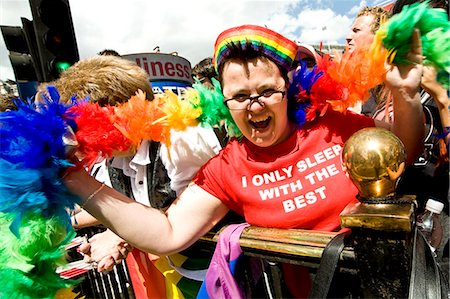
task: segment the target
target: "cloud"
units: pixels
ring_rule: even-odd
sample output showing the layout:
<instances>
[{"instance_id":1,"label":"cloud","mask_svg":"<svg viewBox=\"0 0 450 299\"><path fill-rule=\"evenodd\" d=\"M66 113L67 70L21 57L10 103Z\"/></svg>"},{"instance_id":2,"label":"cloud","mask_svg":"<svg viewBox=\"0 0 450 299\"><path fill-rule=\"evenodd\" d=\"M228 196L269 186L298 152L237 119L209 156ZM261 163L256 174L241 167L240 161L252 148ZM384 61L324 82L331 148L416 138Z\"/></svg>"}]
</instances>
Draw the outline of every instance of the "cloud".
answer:
<instances>
[{"instance_id":1,"label":"cloud","mask_svg":"<svg viewBox=\"0 0 450 299\"><path fill-rule=\"evenodd\" d=\"M212 55L215 38L222 31L230 27L248 23L263 25L268 16L275 11L283 10L289 1L221 1L219 5L214 1L143 1L138 0L130 1L125 6L123 1L113 0L109 2L89 0L78 0L71 2L71 8L77 35L77 40L80 51L80 56L85 57L93 55L104 48L112 48L122 54L145 52L150 52L158 45L163 53L176 51L194 64L205 57ZM86 7L91 7L87 11Z\"/></svg>"},{"instance_id":2,"label":"cloud","mask_svg":"<svg viewBox=\"0 0 450 299\"><path fill-rule=\"evenodd\" d=\"M359 5L356 5L351 8L349 12L350 15L352 15L356 16L358 14L359 10L366 6L368 6L367 2L363 0L364 1L360 1Z\"/></svg>"},{"instance_id":3,"label":"cloud","mask_svg":"<svg viewBox=\"0 0 450 299\"><path fill-rule=\"evenodd\" d=\"M352 21L347 11L337 12L340 7L349 7L348 0L325 0L317 1L295 0L194 0L186 1L110 0L106 1L96 0L78 0L70 2L72 16L79 52L81 59L92 56L104 49L113 49L123 54L151 52L157 45L165 53L176 51L194 65L202 59L213 54L214 41L220 32L231 27L246 24L253 24L266 26L285 35L289 38L308 43L316 43L322 41L343 42L343 38ZM25 16L32 19L28 0L0 0L1 25L21 25L20 17ZM0 79L14 78L3 39L0 42Z\"/></svg>"},{"instance_id":4,"label":"cloud","mask_svg":"<svg viewBox=\"0 0 450 299\"><path fill-rule=\"evenodd\" d=\"M308 8L298 13L290 22L297 25L285 28L289 37L300 42L304 43L317 44L321 42L334 44L342 42L352 22L352 20L346 15L337 14L329 8L325 9L312 9Z\"/></svg>"}]
</instances>

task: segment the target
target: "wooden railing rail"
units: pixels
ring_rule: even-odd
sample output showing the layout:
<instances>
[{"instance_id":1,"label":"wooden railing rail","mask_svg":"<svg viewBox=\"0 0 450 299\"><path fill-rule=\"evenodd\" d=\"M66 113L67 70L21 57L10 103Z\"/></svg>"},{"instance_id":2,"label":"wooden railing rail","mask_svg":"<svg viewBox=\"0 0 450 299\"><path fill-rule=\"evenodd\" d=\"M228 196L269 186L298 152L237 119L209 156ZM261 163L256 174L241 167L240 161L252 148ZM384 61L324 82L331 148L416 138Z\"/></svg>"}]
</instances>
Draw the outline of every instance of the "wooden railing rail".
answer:
<instances>
[{"instance_id":1,"label":"wooden railing rail","mask_svg":"<svg viewBox=\"0 0 450 299\"><path fill-rule=\"evenodd\" d=\"M326 232L296 229L287 229L267 228L251 226L244 229L240 239L240 245L245 255L262 258L267 260L302 265L315 268L319 265L322 254L324 249L329 242L338 232ZM206 234L200 239L199 243L208 246L215 246L220 232L225 228L223 227L217 231L211 231ZM352 247L346 246L341 254L340 261L346 266L351 268L355 258Z\"/></svg>"}]
</instances>

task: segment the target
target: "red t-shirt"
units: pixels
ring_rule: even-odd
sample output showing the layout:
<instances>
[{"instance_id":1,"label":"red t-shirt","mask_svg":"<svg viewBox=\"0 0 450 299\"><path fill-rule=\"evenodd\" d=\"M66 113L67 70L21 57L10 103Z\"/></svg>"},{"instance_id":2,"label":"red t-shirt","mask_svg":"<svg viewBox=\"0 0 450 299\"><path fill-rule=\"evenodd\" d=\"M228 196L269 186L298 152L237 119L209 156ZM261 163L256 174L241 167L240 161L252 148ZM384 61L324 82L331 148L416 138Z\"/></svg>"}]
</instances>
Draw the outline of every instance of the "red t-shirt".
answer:
<instances>
[{"instance_id":1,"label":"red t-shirt","mask_svg":"<svg viewBox=\"0 0 450 299\"><path fill-rule=\"evenodd\" d=\"M202 167L195 179L195 183L208 192L221 200L231 209L244 216L247 222L253 225L265 227L296 228L330 231L337 229L340 223L339 215L348 203L356 199L357 190L342 168L341 153L345 141L355 132L362 128L374 126L374 119L349 112L344 115L330 109L325 115L299 129L285 141L272 147L261 148L244 139L241 143L235 139L231 140L221 152Z\"/></svg>"}]
</instances>

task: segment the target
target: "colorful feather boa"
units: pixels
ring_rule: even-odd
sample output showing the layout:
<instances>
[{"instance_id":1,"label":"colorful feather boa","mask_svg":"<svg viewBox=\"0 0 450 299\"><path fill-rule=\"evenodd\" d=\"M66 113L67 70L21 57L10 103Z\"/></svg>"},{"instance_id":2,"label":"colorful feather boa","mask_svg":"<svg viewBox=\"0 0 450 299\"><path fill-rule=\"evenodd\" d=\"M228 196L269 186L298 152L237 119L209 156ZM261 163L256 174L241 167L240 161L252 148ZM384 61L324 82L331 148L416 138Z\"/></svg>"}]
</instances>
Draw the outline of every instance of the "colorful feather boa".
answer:
<instances>
[{"instance_id":1,"label":"colorful feather boa","mask_svg":"<svg viewBox=\"0 0 450 299\"><path fill-rule=\"evenodd\" d=\"M36 105L30 101L25 103L17 101L18 110L0 113L0 133L2 140L0 147L0 214L0 282L3 292L11 298L53 298L58 289L65 288L76 282L63 281L55 271L57 266L64 262L64 246L69 243L75 234L70 224L67 210L73 209L74 205L80 199L69 193L61 179L61 174L71 164L66 160L65 141L68 124L74 124L67 106L59 103L59 96L55 88L48 88L49 97L45 96L43 104Z\"/></svg>"},{"instance_id":2,"label":"colorful feather boa","mask_svg":"<svg viewBox=\"0 0 450 299\"><path fill-rule=\"evenodd\" d=\"M306 65L302 62L300 68L293 75L293 81L289 90L288 96L294 97L298 104L295 114L296 116L304 114L305 121L312 121L318 116L322 116L328 108L344 113L351 107L368 99L370 89L380 84L384 81L387 70L384 65L388 52L382 48L377 49L373 48L362 48L352 53L346 52L342 54L336 51L333 58L328 54L317 58L317 64L311 71L306 69ZM302 121L296 117L298 124L302 124Z\"/></svg>"},{"instance_id":3,"label":"colorful feather boa","mask_svg":"<svg viewBox=\"0 0 450 299\"><path fill-rule=\"evenodd\" d=\"M240 131L234 123L228 110L224 104L219 83L214 79L215 90L211 90L195 83L193 88L189 88L183 100L170 91L156 95L154 101L148 101L143 92L138 92L125 103L114 107L101 107L97 104L84 102L77 103L67 110L74 116L77 130L75 134L79 144L79 153L84 165L88 167L102 159L109 158L120 152L132 152L139 147L142 140L151 140L164 143L170 147L170 133L172 129L182 131L189 126L201 125L208 127L220 126L224 123L228 130L230 136L240 136Z\"/></svg>"}]
</instances>

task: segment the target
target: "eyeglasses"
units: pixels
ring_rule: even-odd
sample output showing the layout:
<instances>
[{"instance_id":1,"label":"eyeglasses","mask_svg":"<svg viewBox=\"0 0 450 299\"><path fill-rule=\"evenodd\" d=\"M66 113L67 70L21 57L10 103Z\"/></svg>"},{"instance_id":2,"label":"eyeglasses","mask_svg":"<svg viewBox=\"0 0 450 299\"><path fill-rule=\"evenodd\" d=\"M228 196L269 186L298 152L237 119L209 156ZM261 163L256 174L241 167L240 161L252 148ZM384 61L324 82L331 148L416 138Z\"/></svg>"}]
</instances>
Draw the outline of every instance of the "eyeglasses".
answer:
<instances>
[{"instance_id":1,"label":"eyeglasses","mask_svg":"<svg viewBox=\"0 0 450 299\"><path fill-rule=\"evenodd\" d=\"M262 94L254 96L250 96L240 95L233 98L228 99L224 101L225 105L231 110L249 110L252 104L256 102L263 107L274 104L280 103L284 99L285 91L273 90L266 90Z\"/></svg>"}]
</instances>

